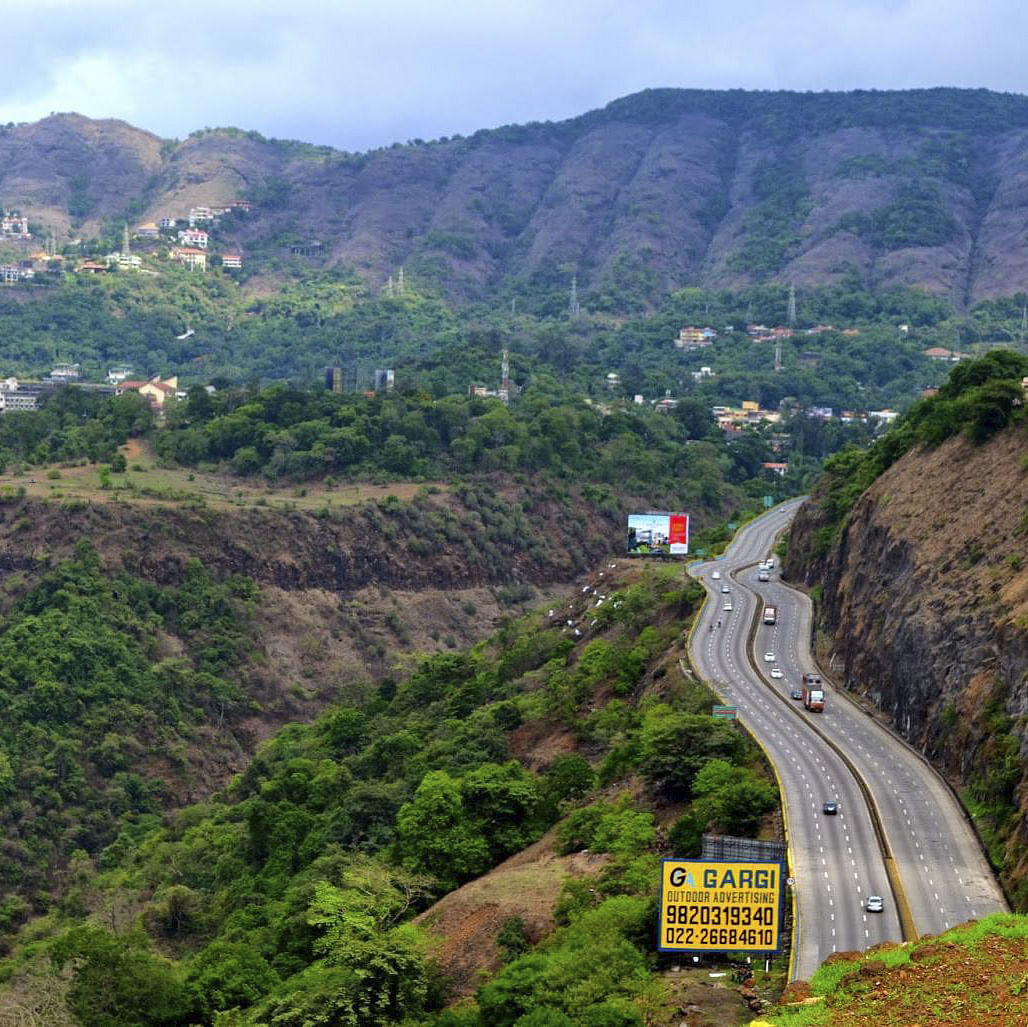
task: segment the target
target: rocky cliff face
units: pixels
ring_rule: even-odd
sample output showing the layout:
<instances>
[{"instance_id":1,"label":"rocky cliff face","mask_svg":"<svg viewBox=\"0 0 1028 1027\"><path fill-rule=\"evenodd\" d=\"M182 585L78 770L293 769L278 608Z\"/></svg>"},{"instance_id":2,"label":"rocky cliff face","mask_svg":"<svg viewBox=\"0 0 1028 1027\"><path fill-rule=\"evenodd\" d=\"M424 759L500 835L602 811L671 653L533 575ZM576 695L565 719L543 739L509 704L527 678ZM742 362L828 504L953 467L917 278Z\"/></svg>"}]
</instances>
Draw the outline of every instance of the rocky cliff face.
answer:
<instances>
[{"instance_id":1,"label":"rocky cliff face","mask_svg":"<svg viewBox=\"0 0 1028 1027\"><path fill-rule=\"evenodd\" d=\"M887 715L894 728L931 759L982 813L980 825L994 859L1001 863L1006 886L1021 906L1028 902L1028 560L1028 431L1022 423L978 448L957 437L935 450L910 452L890 468L857 500L838 544L821 554L816 539L825 520L816 496L803 507L793 527L785 573L794 580L823 590L818 612L823 664L837 681L874 703Z\"/></svg>"},{"instance_id":2,"label":"rocky cliff face","mask_svg":"<svg viewBox=\"0 0 1028 1027\"><path fill-rule=\"evenodd\" d=\"M811 94L651 90L563 123L510 126L458 138L354 154L266 139L236 130L202 131L182 142L164 141L122 123L62 115L0 130L0 195L31 218L38 233L55 231L59 243L94 232L109 218L143 221L188 214L190 206L247 197L256 208L221 232L220 242L273 256L289 252L287 243L319 240L324 249L314 262L350 266L376 285L401 266L436 279L455 295L474 296L515 276L566 287L574 270L585 299L613 281L650 299L682 284L729 288L771 278L805 285L855 276L869 286L918 285L944 295L958 306L1021 289L1028 267L1028 98L968 90Z\"/></svg>"}]
</instances>

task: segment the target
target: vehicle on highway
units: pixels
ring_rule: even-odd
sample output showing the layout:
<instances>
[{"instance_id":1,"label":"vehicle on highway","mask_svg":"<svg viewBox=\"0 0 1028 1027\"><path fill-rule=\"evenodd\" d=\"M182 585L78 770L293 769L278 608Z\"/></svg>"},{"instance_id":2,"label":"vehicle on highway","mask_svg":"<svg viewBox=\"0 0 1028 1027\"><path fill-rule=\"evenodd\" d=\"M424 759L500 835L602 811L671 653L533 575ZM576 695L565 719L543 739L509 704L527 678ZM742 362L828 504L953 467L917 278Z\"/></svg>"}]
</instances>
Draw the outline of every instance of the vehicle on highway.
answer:
<instances>
[{"instance_id":1,"label":"vehicle on highway","mask_svg":"<svg viewBox=\"0 0 1028 1027\"><path fill-rule=\"evenodd\" d=\"M838 802L830 800L823 803L823 813L826 815L837 815L838 811Z\"/></svg>"},{"instance_id":2,"label":"vehicle on highway","mask_svg":"<svg viewBox=\"0 0 1028 1027\"><path fill-rule=\"evenodd\" d=\"M775 662L776 658L774 651L766 651L763 657L764 661L772 663Z\"/></svg>"},{"instance_id":3,"label":"vehicle on highway","mask_svg":"<svg viewBox=\"0 0 1028 1027\"><path fill-rule=\"evenodd\" d=\"M714 570L711 576L713 580L720 580L721 574L719 570Z\"/></svg>"},{"instance_id":4,"label":"vehicle on highway","mask_svg":"<svg viewBox=\"0 0 1028 1027\"><path fill-rule=\"evenodd\" d=\"M765 606L763 614L763 624L768 625L772 625L776 624L777 618L777 611L775 607L771 606Z\"/></svg>"},{"instance_id":5,"label":"vehicle on highway","mask_svg":"<svg viewBox=\"0 0 1028 1027\"><path fill-rule=\"evenodd\" d=\"M725 594L729 594L731 591L730 585L723 583L721 586L721 593Z\"/></svg>"},{"instance_id":6,"label":"vehicle on highway","mask_svg":"<svg viewBox=\"0 0 1028 1027\"><path fill-rule=\"evenodd\" d=\"M768 557L765 561L766 568L770 570L775 567L775 561L774 557Z\"/></svg>"},{"instance_id":7,"label":"vehicle on highway","mask_svg":"<svg viewBox=\"0 0 1028 1027\"><path fill-rule=\"evenodd\" d=\"M791 699L796 700L803 700L803 693L802 689L798 688L792 688L790 694Z\"/></svg>"},{"instance_id":8,"label":"vehicle on highway","mask_svg":"<svg viewBox=\"0 0 1028 1027\"><path fill-rule=\"evenodd\" d=\"M804 707L811 712L823 712L825 705L825 695L820 675L805 672L802 676L803 694Z\"/></svg>"},{"instance_id":9,"label":"vehicle on highway","mask_svg":"<svg viewBox=\"0 0 1028 1027\"><path fill-rule=\"evenodd\" d=\"M758 582L770 582L770 572L766 568L758 570Z\"/></svg>"},{"instance_id":10,"label":"vehicle on highway","mask_svg":"<svg viewBox=\"0 0 1028 1027\"><path fill-rule=\"evenodd\" d=\"M869 895L866 901L865 907L868 912L875 913L879 913L883 912L884 905L883 898L877 895Z\"/></svg>"},{"instance_id":11,"label":"vehicle on highway","mask_svg":"<svg viewBox=\"0 0 1028 1027\"><path fill-rule=\"evenodd\" d=\"M723 612L732 612L733 608L731 601L726 601L723 605Z\"/></svg>"},{"instance_id":12,"label":"vehicle on highway","mask_svg":"<svg viewBox=\"0 0 1028 1027\"><path fill-rule=\"evenodd\" d=\"M777 667L772 667L770 671L770 676L775 679L781 679L784 675L781 669Z\"/></svg>"}]
</instances>

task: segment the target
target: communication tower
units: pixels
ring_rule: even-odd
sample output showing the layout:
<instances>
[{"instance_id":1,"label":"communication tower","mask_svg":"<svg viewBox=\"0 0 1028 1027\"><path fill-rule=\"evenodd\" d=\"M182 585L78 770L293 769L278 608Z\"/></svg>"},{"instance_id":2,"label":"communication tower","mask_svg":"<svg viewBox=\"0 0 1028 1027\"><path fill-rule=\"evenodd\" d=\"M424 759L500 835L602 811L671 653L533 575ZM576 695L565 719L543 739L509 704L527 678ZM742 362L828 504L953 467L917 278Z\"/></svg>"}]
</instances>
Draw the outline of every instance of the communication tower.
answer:
<instances>
[{"instance_id":1,"label":"communication tower","mask_svg":"<svg viewBox=\"0 0 1028 1027\"><path fill-rule=\"evenodd\" d=\"M501 379L499 393L500 397L505 403L509 402L511 391L511 385L509 375L509 352L505 347L502 352L501 365Z\"/></svg>"}]
</instances>

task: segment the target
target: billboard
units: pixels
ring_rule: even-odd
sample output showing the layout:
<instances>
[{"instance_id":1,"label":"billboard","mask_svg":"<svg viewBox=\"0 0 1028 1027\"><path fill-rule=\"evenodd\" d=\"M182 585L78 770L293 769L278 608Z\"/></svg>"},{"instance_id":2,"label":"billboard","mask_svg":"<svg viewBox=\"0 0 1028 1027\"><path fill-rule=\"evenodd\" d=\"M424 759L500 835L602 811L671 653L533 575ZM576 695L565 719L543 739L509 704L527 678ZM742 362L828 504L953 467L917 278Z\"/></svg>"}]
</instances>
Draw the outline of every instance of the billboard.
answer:
<instances>
[{"instance_id":1,"label":"billboard","mask_svg":"<svg viewBox=\"0 0 1028 1027\"><path fill-rule=\"evenodd\" d=\"M628 555L649 555L660 556L688 555L689 529L689 515L682 513L653 512L641 514L630 514L628 518Z\"/></svg>"},{"instance_id":2,"label":"billboard","mask_svg":"<svg viewBox=\"0 0 1028 1027\"><path fill-rule=\"evenodd\" d=\"M662 863L658 927L658 947L661 952L742 951L774 952L779 950L784 892L784 868L781 862L743 862L664 859Z\"/></svg>"}]
</instances>

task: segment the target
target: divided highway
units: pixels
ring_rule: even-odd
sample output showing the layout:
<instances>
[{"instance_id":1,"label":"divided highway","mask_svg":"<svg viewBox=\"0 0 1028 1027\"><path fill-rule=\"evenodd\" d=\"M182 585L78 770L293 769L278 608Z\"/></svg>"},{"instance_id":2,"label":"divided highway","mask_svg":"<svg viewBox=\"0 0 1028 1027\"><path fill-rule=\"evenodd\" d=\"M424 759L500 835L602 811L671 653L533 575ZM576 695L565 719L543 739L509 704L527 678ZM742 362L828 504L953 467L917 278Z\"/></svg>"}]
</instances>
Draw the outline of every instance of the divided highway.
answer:
<instances>
[{"instance_id":1,"label":"divided highway","mask_svg":"<svg viewBox=\"0 0 1028 1027\"><path fill-rule=\"evenodd\" d=\"M783 792L799 924L793 976L806 979L833 950L862 949L884 940L902 940L901 912L905 913L908 932L937 933L965 920L1008 908L959 805L937 775L913 751L836 690L828 686L824 714L810 713L789 696L803 672L816 670L809 649L812 611L809 598L777 581L777 567L770 582L758 584L756 563L771 553L775 538L789 524L800 500L781 505L742 529L722 559L690 568L711 593L693 637L690 657L695 668L725 701L739 707L739 717L762 744L776 768ZM751 625L766 604L777 607L777 624L758 628L750 651L748 647ZM868 805L854 772L862 778L877 807L884 836L880 845ZM867 913L864 902L871 893L885 898L883 913ZM901 883L894 896L882 847L893 859L893 880ZM839 802L838 815L824 815L821 805L829 799ZM770 678L770 667L781 668L782 678ZM774 662L763 660L765 652L774 652ZM817 726L835 747L814 731Z\"/></svg>"}]
</instances>

